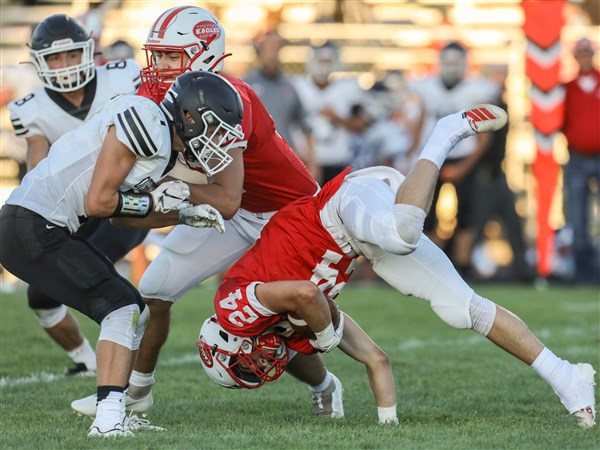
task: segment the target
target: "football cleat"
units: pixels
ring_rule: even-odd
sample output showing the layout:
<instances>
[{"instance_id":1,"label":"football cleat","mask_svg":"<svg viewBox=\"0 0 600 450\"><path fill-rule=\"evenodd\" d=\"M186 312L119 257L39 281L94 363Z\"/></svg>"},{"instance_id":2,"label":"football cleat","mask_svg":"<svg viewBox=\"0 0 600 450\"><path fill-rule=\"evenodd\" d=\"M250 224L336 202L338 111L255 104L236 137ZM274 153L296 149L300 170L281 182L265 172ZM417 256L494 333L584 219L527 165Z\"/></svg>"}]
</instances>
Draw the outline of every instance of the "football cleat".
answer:
<instances>
[{"instance_id":1,"label":"football cleat","mask_svg":"<svg viewBox=\"0 0 600 450\"><path fill-rule=\"evenodd\" d=\"M463 118L466 118L470 126L475 133L482 133L494 131L501 129L507 124L508 116L506 112L501 108L497 106L489 104L480 104L467 109L463 113Z\"/></svg>"},{"instance_id":2,"label":"football cleat","mask_svg":"<svg viewBox=\"0 0 600 450\"><path fill-rule=\"evenodd\" d=\"M343 391L341 382L332 373L331 375L332 379L328 387L324 391L317 393L313 392L312 394L313 414L319 416L325 416L333 418L343 418L344 416L343 400L342 391Z\"/></svg>"},{"instance_id":3,"label":"football cleat","mask_svg":"<svg viewBox=\"0 0 600 450\"><path fill-rule=\"evenodd\" d=\"M583 428L592 428L595 424L595 409L594 388L595 384L594 377L596 372L590 364L582 363L578 363L576 366L581 376L586 384L585 388L587 396L591 396L591 404L580 409L572 413L577 419L578 425Z\"/></svg>"},{"instance_id":4,"label":"football cleat","mask_svg":"<svg viewBox=\"0 0 600 450\"><path fill-rule=\"evenodd\" d=\"M96 376L96 371L94 370L88 369L85 363L76 363L74 366L67 370L65 375L69 377L70 376L87 377Z\"/></svg>"},{"instance_id":5,"label":"football cleat","mask_svg":"<svg viewBox=\"0 0 600 450\"><path fill-rule=\"evenodd\" d=\"M149 420L140 418L132 412L125 418L124 424L125 423L126 428L132 431L146 430L159 431L165 431L165 428L157 426L151 425Z\"/></svg>"},{"instance_id":6,"label":"football cleat","mask_svg":"<svg viewBox=\"0 0 600 450\"><path fill-rule=\"evenodd\" d=\"M130 437L134 436L133 432L125 425L122 423L117 423L111 426L106 427L96 423L97 421L95 420L90 429L88 436L91 437Z\"/></svg>"},{"instance_id":7,"label":"football cleat","mask_svg":"<svg viewBox=\"0 0 600 450\"><path fill-rule=\"evenodd\" d=\"M78 414L90 417L96 417L96 408L97 400L96 393L87 397L73 401L71 404L71 408ZM151 390L147 395L139 399L134 399L127 395L125 397L126 410L138 414L144 414L152 408L153 404L153 398Z\"/></svg>"}]
</instances>

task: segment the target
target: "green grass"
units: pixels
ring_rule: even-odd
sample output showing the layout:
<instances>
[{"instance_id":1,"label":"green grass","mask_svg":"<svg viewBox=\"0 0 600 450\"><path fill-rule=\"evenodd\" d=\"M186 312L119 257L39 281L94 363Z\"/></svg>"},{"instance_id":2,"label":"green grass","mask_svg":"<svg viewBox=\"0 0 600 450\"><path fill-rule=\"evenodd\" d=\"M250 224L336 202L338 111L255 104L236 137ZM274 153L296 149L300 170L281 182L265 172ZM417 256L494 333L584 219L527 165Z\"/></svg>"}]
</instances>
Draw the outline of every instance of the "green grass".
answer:
<instances>
[{"instance_id":1,"label":"green grass","mask_svg":"<svg viewBox=\"0 0 600 450\"><path fill-rule=\"evenodd\" d=\"M171 335L163 351L156 376L155 403L149 418L156 424L167 428L167 432L139 431L134 438L104 441L85 437L91 420L74 414L69 407L71 400L94 393L94 379L68 379L15 383L33 373L59 374L71 363L63 352L49 340L28 309L24 295L2 295L0 307L0 449L78 449L101 448L162 449L250 449L254 448L355 449L538 449L600 449L600 427L581 431L564 409L555 394L530 368L504 353L474 332L451 329L438 319L425 302L404 297L388 288L347 288L338 301L389 355L393 363L398 397L399 427L378 427L376 409L364 367L337 350L325 356L328 367L344 384L346 418L336 421L312 417L308 389L288 376L254 391L231 391L211 384L199 365L195 344L202 321L211 313L213 289L197 288L189 293L175 306ZM600 310L598 290L553 287L541 293L525 287L481 286L478 292L515 312L557 355L572 361L587 361L600 368ZM88 319L77 316L91 342L96 340L99 328Z\"/></svg>"}]
</instances>

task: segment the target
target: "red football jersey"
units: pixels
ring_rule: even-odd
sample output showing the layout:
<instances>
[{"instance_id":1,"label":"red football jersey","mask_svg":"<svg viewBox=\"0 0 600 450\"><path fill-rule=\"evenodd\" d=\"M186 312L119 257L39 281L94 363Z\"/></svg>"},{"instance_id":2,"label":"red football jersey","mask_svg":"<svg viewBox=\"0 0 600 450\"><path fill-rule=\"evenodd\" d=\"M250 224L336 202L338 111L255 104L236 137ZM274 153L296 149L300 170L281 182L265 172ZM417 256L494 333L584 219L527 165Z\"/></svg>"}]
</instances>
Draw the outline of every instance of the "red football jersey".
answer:
<instances>
[{"instance_id":1,"label":"red football jersey","mask_svg":"<svg viewBox=\"0 0 600 450\"><path fill-rule=\"evenodd\" d=\"M327 201L340 187L349 168L324 186L317 196L303 198L281 209L267 224L262 230L261 237L250 250L239 259L229 270L215 297L215 304L218 320L222 327L233 334L241 336L256 336L262 334L270 327L285 319L285 315L262 316L254 298L249 300L248 295L253 296L254 290L247 291L247 287L254 282L267 282L287 280L309 280L315 283L328 298L334 299L345 285L353 272L356 259L345 255L326 229L322 226L319 213ZM292 336L286 342L290 348L308 354L314 350L307 340Z\"/></svg>"},{"instance_id":2,"label":"red football jersey","mask_svg":"<svg viewBox=\"0 0 600 450\"><path fill-rule=\"evenodd\" d=\"M241 208L255 213L276 211L285 205L297 199L307 195L312 195L317 191L318 187L316 182L308 170L289 145L276 131L274 122L261 101L252 88L241 80L224 74L219 74L234 86L240 95L243 103L243 118L242 127L247 145L243 153L244 165L244 181ZM146 85L142 84L137 94L156 100L149 93Z\"/></svg>"}]
</instances>

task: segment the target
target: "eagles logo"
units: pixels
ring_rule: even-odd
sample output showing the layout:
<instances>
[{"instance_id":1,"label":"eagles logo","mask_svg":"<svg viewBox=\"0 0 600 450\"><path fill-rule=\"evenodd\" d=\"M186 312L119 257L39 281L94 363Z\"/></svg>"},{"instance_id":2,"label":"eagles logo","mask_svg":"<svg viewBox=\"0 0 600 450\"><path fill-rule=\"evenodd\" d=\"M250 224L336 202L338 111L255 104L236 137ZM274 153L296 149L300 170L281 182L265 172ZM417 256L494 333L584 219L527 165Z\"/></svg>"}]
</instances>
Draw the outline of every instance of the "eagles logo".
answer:
<instances>
[{"instance_id":1,"label":"eagles logo","mask_svg":"<svg viewBox=\"0 0 600 450\"><path fill-rule=\"evenodd\" d=\"M202 336L197 344L198 345L200 358L205 366L209 368L213 367L213 360L212 356L209 351L206 347L206 342Z\"/></svg>"},{"instance_id":2,"label":"eagles logo","mask_svg":"<svg viewBox=\"0 0 600 450\"><path fill-rule=\"evenodd\" d=\"M204 41L208 41L213 35L217 35L215 39L221 38L221 31L218 25L211 21L203 21L196 24L193 29L193 34L199 39Z\"/></svg>"}]
</instances>

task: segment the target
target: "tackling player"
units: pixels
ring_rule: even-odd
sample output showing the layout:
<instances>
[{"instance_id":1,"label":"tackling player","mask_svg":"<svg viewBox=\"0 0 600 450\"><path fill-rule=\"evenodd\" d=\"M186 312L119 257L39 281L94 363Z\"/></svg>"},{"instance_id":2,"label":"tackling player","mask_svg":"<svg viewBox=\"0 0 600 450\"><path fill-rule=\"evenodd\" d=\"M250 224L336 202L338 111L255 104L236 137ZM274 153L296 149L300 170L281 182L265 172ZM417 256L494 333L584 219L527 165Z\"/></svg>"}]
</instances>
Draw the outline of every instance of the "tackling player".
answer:
<instances>
[{"instance_id":1,"label":"tackling player","mask_svg":"<svg viewBox=\"0 0 600 450\"><path fill-rule=\"evenodd\" d=\"M200 170L208 176L208 185L190 185L192 204L209 204L216 208L227 221L226 232L219 235L212 230L177 227L164 239L159 255L153 260L140 281L139 289L151 312L148 328L139 350L129 382L126 400L128 409L141 413L145 412L153 405L152 388L160 351L168 336L171 306L185 293L199 283L226 269L252 246L270 217L283 206L299 198L315 194L319 187L310 173L285 140L276 132L274 122L255 92L245 83L233 77L222 75L235 87L242 99L244 114L242 125L245 138L234 141L226 156L232 161L222 172L215 174L199 167L197 163L183 154L184 163L193 170ZM221 71L225 55L225 31L217 19L203 8L182 6L169 9L159 16L150 30L145 45L149 66L142 70L143 84L139 91L159 102L169 85L178 74L188 70ZM317 395L329 395L327 403L333 404L332 395L335 380L327 375L328 384L322 386L322 379L315 385L312 379L302 380L313 386L313 404ZM92 416L96 413L94 395L72 402L72 408L79 413ZM336 415L334 410L315 407L314 412L320 415ZM315 355L315 364L320 364L323 372L328 374L319 356ZM145 226L143 221L138 221L127 226ZM164 102L173 100L166 96ZM163 221L162 226L170 225Z\"/></svg>"},{"instance_id":2,"label":"tackling player","mask_svg":"<svg viewBox=\"0 0 600 450\"><path fill-rule=\"evenodd\" d=\"M138 64L132 59L112 61L101 67L94 68L94 40L79 22L63 14L57 14L44 19L35 29L31 37L30 53L43 87L9 104L10 117L17 136L27 140L27 171L31 170L48 155L51 145L66 133L78 127L117 94L134 94L141 84ZM79 324L60 299L39 291L35 286L29 286L27 291L28 303L35 313L40 324L54 341L64 349L74 362L74 366L67 371L67 375L96 375L96 360L94 351L80 330ZM108 220L93 218L78 232L79 236L85 237L114 263L143 241L148 231L113 227Z\"/></svg>"},{"instance_id":3,"label":"tackling player","mask_svg":"<svg viewBox=\"0 0 600 450\"><path fill-rule=\"evenodd\" d=\"M89 436L114 436L131 435L132 422L125 418L124 392L130 368L132 352L138 348L150 313L134 286L116 272L111 263L89 243L74 235L89 216L143 218L157 211L187 225L223 229L222 219L215 209L207 205L190 206L188 185L180 181L171 181L158 186L175 162L177 152L185 151L201 165L211 169L235 138L241 138L242 104L236 90L225 80L214 74L190 72L179 77L171 89L177 100L160 107L150 100L134 95L117 96L78 129L66 134L53 145L48 156L26 175L21 185L14 190L0 211L0 263L12 273L43 292L59 295L65 304L78 310L98 323L101 329L97 347L97 414L90 431Z\"/></svg>"},{"instance_id":4,"label":"tackling player","mask_svg":"<svg viewBox=\"0 0 600 450\"><path fill-rule=\"evenodd\" d=\"M590 364L572 364L557 357L536 338L522 321L510 312L475 293L459 275L443 252L422 234L424 220L431 205L439 170L447 155L457 142L475 134L500 129L506 124L507 117L504 111L492 105L479 105L468 110L448 116L439 121L415 166L406 178L394 169L382 167L364 169L349 175L343 173L327 184L316 196L303 198L281 209L264 228L258 241L228 272L215 297L218 324L232 338L230 342L249 341L262 345L261 335L285 318L285 313L292 311L306 321L317 337L309 343L320 351L329 351L338 344L346 351L345 339L350 331L356 341L355 323L346 331L342 321L336 329L331 320L327 299L334 299L345 286L353 271L356 258L363 255L371 262L376 273L398 291L427 300L436 314L449 325L461 329L472 329L533 368L554 390L569 413L575 415L579 426L587 428L595 425L594 370ZM216 362L200 356L205 369L213 381L227 380L241 386L238 373L231 368L241 357L229 358L231 347L210 331L210 320L203 325L205 343L200 342L200 348L218 355ZM267 369L276 363L264 357L262 367ZM221 361L224 374L214 369ZM242 346L241 353L249 353Z\"/></svg>"}]
</instances>

